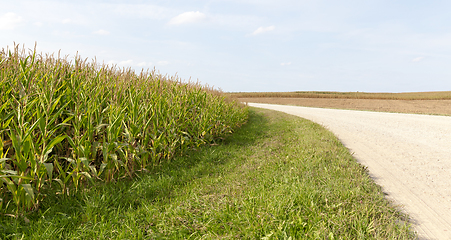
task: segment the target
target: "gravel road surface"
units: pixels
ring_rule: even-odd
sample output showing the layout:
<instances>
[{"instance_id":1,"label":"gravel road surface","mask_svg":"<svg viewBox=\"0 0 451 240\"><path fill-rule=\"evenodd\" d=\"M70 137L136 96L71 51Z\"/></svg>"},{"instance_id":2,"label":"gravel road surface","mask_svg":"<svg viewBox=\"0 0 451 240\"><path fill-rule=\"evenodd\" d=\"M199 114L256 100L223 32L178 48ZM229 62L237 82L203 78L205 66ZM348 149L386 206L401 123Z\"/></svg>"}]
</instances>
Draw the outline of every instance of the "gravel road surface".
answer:
<instances>
[{"instance_id":1,"label":"gravel road surface","mask_svg":"<svg viewBox=\"0 0 451 240\"><path fill-rule=\"evenodd\" d=\"M361 164L367 166L371 176L383 189L387 196L401 206L403 210L409 214L420 239L451 239L451 117L440 116L390 113L329 109L267 104L248 103L250 106L275 110L298 116L319 123L334 133Z\"/></svg>"}]
</instances>

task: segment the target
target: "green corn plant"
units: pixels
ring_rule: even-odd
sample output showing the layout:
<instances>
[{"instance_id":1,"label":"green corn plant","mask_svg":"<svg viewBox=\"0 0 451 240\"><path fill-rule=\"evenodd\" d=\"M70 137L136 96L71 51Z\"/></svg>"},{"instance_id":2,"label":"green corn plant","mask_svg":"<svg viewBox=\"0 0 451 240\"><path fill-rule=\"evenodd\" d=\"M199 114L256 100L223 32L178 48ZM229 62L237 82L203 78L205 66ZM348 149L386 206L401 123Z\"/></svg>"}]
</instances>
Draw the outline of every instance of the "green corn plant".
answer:
<instances>
[{"instance_id":1,"label":"green corn plant","mask_svg":"<svg viewBox=\"0 0 451 240\"><path fill-rule=\"evenodd\" d=\"M13 204L16 212L25 211L38 207L48 190L58 188L59 193L66 195L79 190L95 180L107 181L117 181L124 177L133 177L133 172L144 170L170 160L177 154L182 154L192 148L196 148L220 138L245 122L247 117L247 109L232 100L225 99L221 93L211 88L195 83L184 83L177 77L162 76L155 71L136 73L130 69L118 69L113 66L99 65L76 56L73 61L48 55L37 54L35 50L27 51L16 45L11 49L0 50L0 176L2 183L1 188L0 211L11 211Z\"/></svg>"},{"instance_id":2,"label":"green corn plant","mask_svg":"<svg viewBox=\"0 0 451 240\"><path fill-rule=\"evenodd\" d=\"M53 181L55 181L60 184L61 190L60 189L59 193L65 195L69 195L70 193L68 183L69 185L69 180L71 179L72 173L69 172L70 166L70 165L64 168L58 161L54 161L54 169L58 169L57 170L58 177L53 179Z\"/></svg>"}]
</instances>

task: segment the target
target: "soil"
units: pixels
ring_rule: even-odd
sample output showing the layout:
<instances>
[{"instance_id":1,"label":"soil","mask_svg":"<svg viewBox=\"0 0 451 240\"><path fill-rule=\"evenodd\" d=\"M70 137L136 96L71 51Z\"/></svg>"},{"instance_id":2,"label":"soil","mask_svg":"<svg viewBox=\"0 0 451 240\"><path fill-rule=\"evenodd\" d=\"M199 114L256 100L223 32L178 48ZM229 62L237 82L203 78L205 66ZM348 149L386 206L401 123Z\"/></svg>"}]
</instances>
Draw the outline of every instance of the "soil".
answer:
<instances>
[{"instance_id":1,"label":"soil","mask_svg":"<svg viewBox=\"0 0 451 240\"><path fill-rule=\"evenodd\" d=\"M384 112L413 113L418 114L446 115L451 116L451 100L392 100L370 99L345 99L323 98L238 98L242 102L264 103L288 105L312 107L329 108L341 109L362 110L366 110Z\"/></svg>"}]
</instances>

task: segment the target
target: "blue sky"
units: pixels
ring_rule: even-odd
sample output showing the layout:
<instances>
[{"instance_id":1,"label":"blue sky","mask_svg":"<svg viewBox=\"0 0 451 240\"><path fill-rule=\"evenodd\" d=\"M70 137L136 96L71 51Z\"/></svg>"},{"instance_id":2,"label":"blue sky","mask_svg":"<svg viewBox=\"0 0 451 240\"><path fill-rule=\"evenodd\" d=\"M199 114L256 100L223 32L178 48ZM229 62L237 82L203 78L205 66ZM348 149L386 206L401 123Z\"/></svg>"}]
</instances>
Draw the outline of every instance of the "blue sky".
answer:
<instances>
[{"instance_id":1,"label":"blue sky","mask_svg":"<svg viewBox=\"0 0 451 240\"><path fill-rule=\"evenodd\" d=\"M52 53L61 50L62 54L72 57L78 52L82 57L122 67L130 67L139 71L143 68L155 68L164 74L172 75L177 74L181 79L196 81L227 91L353 91L380 92L439 91L451 91L451 1L423 1L353 0L329 1L314 0L178 0L174 1L116 0L41 1L1 0L0 17L0 48L12 47L13 43L25 44L25 48L33 48L36 41L39 52Z\"/></svg>"}]
</instances>

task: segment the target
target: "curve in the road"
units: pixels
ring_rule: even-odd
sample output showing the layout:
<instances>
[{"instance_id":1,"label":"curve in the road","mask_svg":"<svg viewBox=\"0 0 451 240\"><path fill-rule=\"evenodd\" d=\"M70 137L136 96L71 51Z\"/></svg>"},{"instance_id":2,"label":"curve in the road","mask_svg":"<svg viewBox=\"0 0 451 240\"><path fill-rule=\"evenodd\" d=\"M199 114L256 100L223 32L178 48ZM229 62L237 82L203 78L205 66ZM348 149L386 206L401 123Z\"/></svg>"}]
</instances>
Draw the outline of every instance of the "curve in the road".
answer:
<instances>
[{"instance_id":1,"label":"curve in the road","mask_svg":"<svg viewBox=\"0 0 451 240\"><path fill-rule=\"evenodd\" d=\"M324 126L335 134L348 149L354 153L354 157L362 164L368 167L370 174L383 189L385 193L405 210L412 218L420 239L451 239L451 117L441 116L407 114L329 109L266 104L249 103L250 106L280 111L311 120Z\"/></svg>"}]
</instances>

